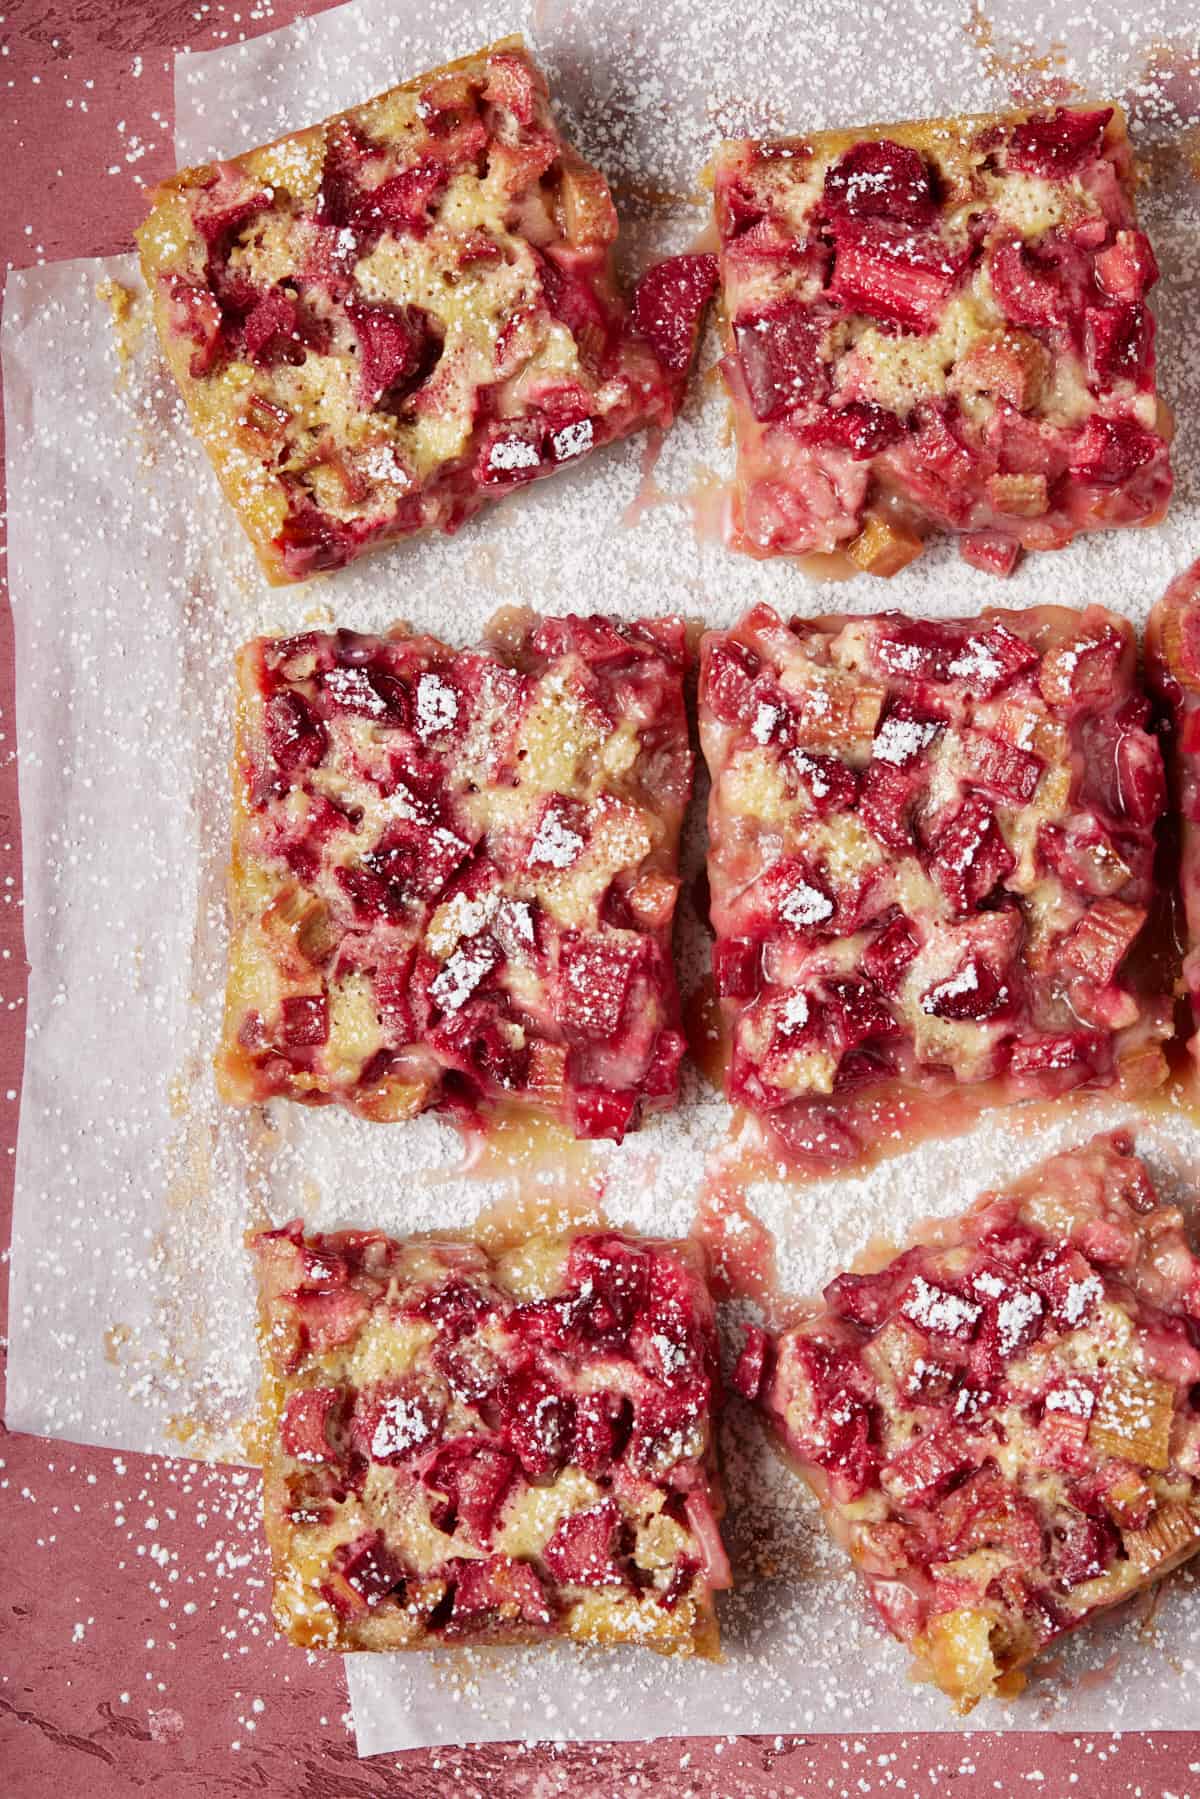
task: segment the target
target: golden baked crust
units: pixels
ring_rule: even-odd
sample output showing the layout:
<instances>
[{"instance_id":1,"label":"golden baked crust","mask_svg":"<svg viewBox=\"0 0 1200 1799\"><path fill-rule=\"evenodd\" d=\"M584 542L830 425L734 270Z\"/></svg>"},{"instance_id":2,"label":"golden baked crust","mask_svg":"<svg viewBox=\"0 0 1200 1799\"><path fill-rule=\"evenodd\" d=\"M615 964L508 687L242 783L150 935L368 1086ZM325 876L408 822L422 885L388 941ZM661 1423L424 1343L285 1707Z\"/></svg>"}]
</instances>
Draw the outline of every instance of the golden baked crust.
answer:
<instances>
[{"instance_id":1,"label":"golden baked crust","mask_svg":"<svg viewBox=\"0 0 1200 1799\"><path fill-rule=\"evenodd\" d=\"M635 1642L669 1654L715 1656L719 1646L712 1591L730 1582L718 1527L722 1506L712 1422L721 1394L713 1313L697 1246L594 1232L567 1238L533 1238L494 1258L469 1241L415 1239L397 1243L371 1231L306 1237L297 1223L251 1239L259 1270L264 1422L264 1516L273 1565L275 1620L294 1643L342 1650L410 1648L450 1642Z\"/></svg>"},{"instance_id":2,"label":"golden baked crust","mask_svg":"<svg viewBox=\"0 0 1200 1799\"><path fill-rule=\"evenodd\" d=\"M425 528L455 529L483 503L647 423L670 421L677 381L633 328L609 267L618 224L605 182L561 137L550 111L545 79L517 36L398 86L330 120L229 160L181 171L157 187L137 242L163 348L217 476L272 582L296 581Z\"/></svg>"},{"instance_id":3,"label":"golden baked crust","mask_svg":"<svg viewBox=\"0 0 1200 1799\"><path fill-rule=\"evenodd\" d=\"M1179 1210L1162 1206L1127 1134L1113 1133L1050 1159L960 1217L920 1232L894 1260L836 1278L802 1321L771 1345L756 1331L744 1352L734 1384L760 1401L822 1503L831 1531L855 1561L884 1624L914 1653L919 1671L968 1711L979 1699L1019 1693L1025 1667L1062 1635L1146 1587L1200 1548L1200 1412L1197 1408L1200 1266L1188 1247Z\"/></svg>"},{"instance_id":4,"label":"golden baked crust","mask_svg":"<svg viewBox=\"0 0 1200 1799\"><path fill-rule=\"evenodd\" d=\"M733 401L739 451L733 543L754 556L836 554L846 567L890 576L914 559L931 527L955 532L966 559L995 573L1008 574L1022 549L1059 548L1081 530L1158 521L1170 497L1170 417L1154 392L1153 319L1143 301L1158 272L1133 208L1133 161L1119 107L1038 109L723 144L713 164L728 350L723 366Z\"/></svg>"}]
</instances>

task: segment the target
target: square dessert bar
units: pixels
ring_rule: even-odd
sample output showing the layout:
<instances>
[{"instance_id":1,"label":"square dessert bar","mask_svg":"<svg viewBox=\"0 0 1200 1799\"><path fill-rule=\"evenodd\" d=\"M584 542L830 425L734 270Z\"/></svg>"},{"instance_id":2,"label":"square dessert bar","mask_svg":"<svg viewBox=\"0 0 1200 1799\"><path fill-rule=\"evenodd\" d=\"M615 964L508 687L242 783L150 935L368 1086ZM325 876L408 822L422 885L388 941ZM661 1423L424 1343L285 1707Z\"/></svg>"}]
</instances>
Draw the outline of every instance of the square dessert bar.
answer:
<instances>
[{"instance_id":1,"label":"square dessert bar","mask_svg":"<svg viewBox=\"0 0 1200 1799\"><path fill-rule=\"evenodd\" d=\"M833 1535L850 1554L885 1625L916 1657L919 1672L968 1710L981 1697L1014 1695L1024 1684L1023 1666L1066 1632L1149 1585L1200 1548L1199 1265L1187 1246L1179 1211L1162 1207L1127 1135L1113 1134L1051 1159L958 1219L937 1227L877 1272L842 1274L825 1288L823 1305L772 1344L754 1328L739 1364L735 1383L760 1402L822 1504Z\"/></svg>"},{"instance_id":2,"label":"square dessert bar","mask_svg":"<svg viewBox=\"0 0 1200 1799\"><path fill-rule=\"evenodd\" d=\"M865 1151L860 1103L884 1088L944 1092L955 1085L991 1082L998 1097L1050 1096L1080 1085L1146 1090L1166 1074L1159 1041L1170 1033L1170 1000L1131 992L1122 968L1146 918L1153 891L1154 830L1165 801L1160 752L1135 681L1135 640L1129 622L1094 605L1081 612L1050 606L937 623L889 614L782 623L768 607L756 607L735 630L703 638L700 683L700 736L711 773L709 869L715 984L732 1033L729 1096L770 1121L776 1140L801 1161L855 1161Z\"/></svg>"},{"instance_id":3,"label":"square dessert bar","mask_svg":"<svg viewBox=\"0 0 1200 1799\"><path fill-rule=\"evenodd\" d=\"M396 1241L367 1230L308 1237L297 1222L253 1239L259 1271L267 1438L264 1503L278 1625L295 1643L341 1650L414 1648L444 1643L536 1642L560 1636L591 1643L640 1643L664 1653L715 1656L719 1642L712 1591L731 1582L718 1524L722 1508L712 1421L720 1400L717 1340L701 1253L694 1244L641 1240L610 1232L531 1239L495 1259L470 1242Z\"/></svg>"},{"instance_id":4,"label":"square dessert bar","mask_svg":"<svg viewBox=\"0 0 1200 1799\"><path fill-rule=\"evenodd\" d=\"M1173 725L1171 756L1175 781L1174 803L1179 822L1179 886L1183 907L1184 958L1180 980L1189 1005L1193 1032L1188 1046L1193 1060L1200 1068L1200 559L1175 580L1152 610L1147 629L1146 652L1148 678L1164 702Z\"/></svg>"},{"instance_id":5,"label":"square dessert bar","mask_svg":"<svg viewBox=\"0 0 1200 1799\"><path fill-rule=\"evenodd\" d=\"M227 161L184 170L158 187L138 242L160 337L196 430L271 582L289 582L345 564L371 547L434 526L451 532L484 503L642 426L668 423L682 391L698 320L717 277L714 258L677 258L652 272L634 323L609 270L618 221L604 179L563 140L550 112L545 80L517 37L395 88L324 123Z\"/></svg>"},{"instance_id":6,"label":"square dessert bar","mask_svg":"<svg viewBox=\"0 0 1200 1799\"><path fill-rule=\"evenodd\" d=\"M505 1100L537 1107L587 1137L620 1137L645 1110L673 1105L684 1046L670 944L678 880L676 846L693 773L682 688L686 649L681 620L614 623L601 618L541 619L515 611L498 616L482 649L460 653L427 636L320 633L254 641L241 652L229 974L218 1082L225 1099L246 1104L281 1095L316 1105L338 1100L368 1117L391 1121L437 1105L471 1113Z\"/></svg>"},{"instance_id":7,"label":"square dessert bar","mask_svg":"<svg viewBox=\"0 0 1200 1799\"><path fill-rule=\"evenodd\" d=\"M929 527L955 532L967 561L1005 575L1022 549L1060 548L1080 531L1161 520L1171 492L1170 417L1155 393L1154 320L1144 301L1158 269L1133 205L1133 160L1119 109L1060 109L881 126L781 140L726 142L715 160L715 186L728 350L724 365L739 439L734 543L755 556L839 551L861 569L888 576L918 555Z\"/></svg>"}]
</instances>

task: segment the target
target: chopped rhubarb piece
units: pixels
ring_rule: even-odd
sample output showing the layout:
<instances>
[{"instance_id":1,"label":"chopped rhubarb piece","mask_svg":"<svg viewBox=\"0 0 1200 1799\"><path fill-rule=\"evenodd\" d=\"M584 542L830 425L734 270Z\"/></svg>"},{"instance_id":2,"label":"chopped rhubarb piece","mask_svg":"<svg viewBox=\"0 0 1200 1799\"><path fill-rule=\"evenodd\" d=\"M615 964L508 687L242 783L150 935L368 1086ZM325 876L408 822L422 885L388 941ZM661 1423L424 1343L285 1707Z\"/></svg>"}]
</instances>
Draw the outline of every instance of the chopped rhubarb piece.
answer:
<instances>
[{"instance_id":1,"label":"chopped rhubarb piece","mask_svg":"<svg viewBox=\"0 0 1200 1799\"><path fill-rule=\"evenodd\" d=\"M902 976L917 954L919 945L913 926L905 915L899 913L872 939L863 952L862 968L871 982L883 993L889 995L895 992Z\"/></svg>"},{"instance_id":2,"label":"chopped rhubarb piece","mask_svg":"<svg viewBox=\"0 0 1200 1799\"><path fill-rule=\"evenodd\" d=\"M449 531L506 491L642 428L669 426L682 399L701 316L715 282L714 257L673 258L647 273L635 305L628 304L614 277L617 214L602 175L579 156L555 124L544 77L519 38L510 38L446 68L401 84L339 116L227 161L181 171L156 187L138 238L159 336L198 435L270 581L299 581L426 529ZM241 428L247 412L264 410L277 421L269 440ZM493 435L502 412L508 435Z\"/></svg>"},{"instance_id":3,"label":"chopped rhubarb piece","mask_svg":"<svg viewBox=\"0 0 1200 1799\"><path fill-rule=\"evenodd\" d=\"M1138 230L1118 231L1114 240L1097 258L1097 274L1102 287L1115 299L1131 303L1138 301L1159 278L1159 271L1152 247L1144 233Z\"/></svg>"},{"instance_id":4,"label":"chopped rhubarb piece","mask_svg":"<svg viewBox=\"0 0 1200 1799\"><path fill-rule=\"evenodd\" d=\"M575 934L564 938L560 956L561 987L559 1018L569 1040L609 1039L618 1032L640 956L640 946L628 944L619 939L594 939Z\"/></svg>"},{"instance_id":5,"label":"chopped rhubarb piece","mask_svg":"<svg viewBox=\"0 0 1200 1799\"><path fill-rule=\"evenodd\" d=\"M500 616L481 650L456 653L430 637L320 633L251 643L242 651L235 826L234 928L220 1087L234 1104L287 1096L312 1104L336 1100L375 1120L399 1120L434 1105L478 1119L503 1101L553 1114L582 1136L620 1138L650 1112L674 1105L684 1044L670 950L679 832L692 774L682 682L686 651L679 621L538 620L526 614ZM262 995L278 995L268 1016Z\"/></svg>"},{"instance_id":6,"label":"chopped rhubarb piece","mask_svg":"<svg viewBox=\"0 0 1200 1799\"><path fill-rule=\"evenodd\" d=\"M847 313L857 313L919 333L932 331L965 269L965 256L951 252L938 234L914 231L911 227L876 221L864 224L835 223L835 266L828 293Z\"/></svg>"},{"instance_id":7,"label":"chopped rhubarb piece","mask_svg":"<svg viewBox=\"0 0 1200 1799\"><path fill-rule=\"evenodd\" d=\"M430 1492L429 1515L434 1525L452 1535L460 1523L474 1541L489 1543L499 1509L518 1472L517 1458L505 1442L459 1434L446 1441L426 1468L423 1481Z\"/></svg>"},{"instance_id":8,"label":"chopped rhubarb piece","mask_svg":"<svg viewBox=\"0 0 1200 1799\"><path fill-rule=\"evenodd\" d=\"M902 422L895 414L876 404L852 401L841 406L828 408L811 424L804 428L805 441L834 445L846 449L856 460L872 457L902 436L904 428Z\"/></svg>"},{"instance_id":9,"label":"chopped rhubarb piece","mask_svg":"<svg viewBox=\"0 0 1200 1799\"><path fill-rule=\"evenodd\" d=\"M360 1295L353 1289L339 1289L332 1291L303 1291L296 1297L296 1316L303 1327L306 1342L317 1355L351 1340L357 1334L365 1314L365 1307Z\"/></svg>"},{"instance_id":10,"label":"chopped rhubarb piece","mask_svg":"<svg viewBox=\"0 0 1200 1799\"><path fill-rule=\"evenodd\" d=\"M246 357L253 363L266 363L276 360L299 361L303 354L300 313L296 299L275 288L258 301L246 318L242 331L242 344Z\"/></svg>"},{"instance_id":11,"label":"chopped rhubarb piece","mask_svg":"<svg viewBox=\"0 0 1200 1799\"><path fill-rule=\"evenodd\" d=\"M936 838L929 868L955 912L976 910L1016 867L1015 859L1000 830L995 813L980 794L970 796Z\"/></svg>"},{"instance_id":12,"label":"chopped rhubarb piece","mask_svg":"<svg viewBox=\"0 0 1200 1799\"><path fill-rule=\"evenodd\" d=\"M993 791L1003 799L1018 802L1030 801L1037 790L1045 765L1041 757L990 733L964 733L964 746L972 779L980 785Z\"/></svg>"},{"instance_id":13,"label":"chopped rhubarb piece","mask_svg":"<svg viewBox=\"0 0 1200 1799\"><path fill-rule=\"evenodd\" d=\"M1147 372L1155 322L1148 309L1139 304L1119 305L1087 310L1085 325L1085 341L1089 373L1099 386L1122 378L1139 384Z\"/></svg>"},{"instance_id":14,"label":"chopped rhubarb piece","mask_svg":"<svg viewBox=\"0 0 1200 1799\"><path fill-rule=\"evenodd\" d=\"M620 1142L634 1123L639 1105L639 1094L632 1090L619 1091L609 1087L591 1088L580 1085L573 1091L571 1121L577 1137L588 1139L608 1139Z\"/></svg>"},{"instance_id":15,"label":"chopped rhubarb piece","mask_svg":"<svg viewBox=\"0 0 1200 1799\"><path fill-rule=\"evenodd\" d=\"M959 553L970 565L1003 578L1011 574L1019 558L1020 546L1007 540L995 532L975 532L964 535L960 540ZM989 492L995 497L996 477L989 484ZM1008 509L1002 505L1001 510Z\"/></svg>"},{"instance_id":16,"label":"chopped rhubarb piece","mask_svg":"<svg viewBox=\"0 0 1200 1799\"><path fill-rule=\"evenodd\" d=\"M444 1412L444 1402L438 1389L408 1377L372 1385L359 1392L351 1428L352 1442L369 1461L397 1465L430 1452L440 1434Z\"/></svg>"},{"instance_id":17,"label":"chopped rhubarb piece","mask_svg":"<svg viewBox=\"0 0 1200 1799\"><path fill-rule=\"evenodd\" d=\"M664 1653L713 1655L718 1647L712 1592L731 1583L718 1525L723 1505L716 1462L715 1417L721 1398L715 1318L700 1247L608 1232L530 1238L495 1256L475 1244L350 1231L305 1238L299 1221L252 1237L259 1275L262 1350L266 1367L264 1505L278 1626L296 1643L340 1649L386 1649L452 1642L539 1641L547 1637L646 1644ZM311 1328L314 1311L337 1304L338 1330L316 1337Z\"/></svg>"},{"instance_id":18,"label":"chopped rhubarb piece","mask_svg":"<svg viewBox=\"0 0 1200 1799\"><path fill-rule=\"evenodd\" d=\"M281 1002L282 1041L291 1046L318 1046L328 1041L329 1031L328 1000L322 995L290 995Z\"/></svg>"},{"instance_id":19,"label":"chopped rhubarb piece","mask_svg":"<svg viewBox=\"0 0 1200 1799\"><path fill-rule=\"evenodd\" d=\"M714 186L727 353L723 361L739 449L728 541L754 556L833 554L845 570L892 576L915 558L936 529L956 534L964 560L1001 578L1011 573L1023 551L1060 548L1082 531L1156 523L1171 494L1170 418L1155 396L1154 321L1145 303L1158 271L1133 209L1134 164L1118 111L1053 107L986 117L933 120L769 141L727 141L716 154Z\"/></svg>"},{"instance_id":20,"label":"chopped rhubarb piece","mask_svg":"<svg viewBox=\"0 0 1200 1799\"><path fill-rule=\"evenodd\" d=\"M760 605L732 631L708 633L701 645L700 734L711 777L708 866L714 983L732 1047L725 1082L730 1099L757 1116L767 1150L810 1171L868 1160L902 1133L871 1110L878 1097L904 1106L957 1085L975 1088L979 1106L1124 1082L1146 1090L1166 1077L1158 1044L1170 1034L1172 1005L1161 975L1138 952L1154 892L1155 829L1165 807L1161 754L1136 685L1134 636L1127 622L1099 608L989 612L974 620L913 620L898 614L782 622ZM839 734L817 757L802 746L800 719L837 715ZM1200 695L1200 623L1194 630L1195 691Z\"/></svg>"},{"instance_id":21,"label":"chopped rhubarb piece","mask_svg":"<svg viewBox=\"0 0 1200 1799\"><path fill-rule=\"evenodd\" d=\"M849 1551L885 1624L911 1650L920 1671L967 1711L982 1697L1014 1695L1024 1683L1023 1669L1069 1629L1121 1602L1200 1549L1200 1476L1193 1447L1200 1438L1200 1358L1192 1325L1200 1277L1178 1210L1160 1206L1128 1135L1115 1133L1049 1159L953 1221L936 1226L875 1275L842 1275L825 1289L825 1302L777 1338L758 1402L819 1499L837 1541Z\"/></svg>"},{"instance_id":22,"label":"chopped rhubarb piece","mask_svg":"<svg viewBox=\"0 0 1200 1799\"><path fill-rule=\"evenodd\" d=\"M1070 448L1071 469L1083 480L1101 488L1118 488L1125 484L1142 468L1152 463L1158 452L1156 435L1131 419L1104 419L1090 418Z\"/></svg>"},{"instance_id":23,"label":"chopped rhubarb piece","mask_svg":"<svg viewBox=\"0 0 1200 1799\"><path fill-rule=\"evenodd\" d=\"M289 777L320 762L326 754L329 742L327 729L309 702L299 692L283 691L274 694L266 703L263 724L263 732L271 760L283 778Z\"/></svg>"},{"instance_id":24,"label":"chopped rhubarb piece","mask_svg":"<svg viewBox=\"0 0 1200 1799\"><path fill-rule=\"evenodd\" d=\"M388 1549L380 1532L374 1532L338 1546L331 1556L327 1580L321 1584L321 1594L347 1627L357 1616L379 1606L383 1600L403 1589L405 1568Z\"/></svg>"},{"instance_id":25,"label":"chopped rhubarb piece","mask_svg":"<svg viewBox=\"0 0 1200 1799\"><path fill-rule=\"evenodd\" d=\"M584 1394L577 1400L574 1412L571 1460L591 1476L609 1474L627 1445L632 1411L630 1404L624 1397L612 1392Z\"/></svg>"},{"instance_id":26,"label":"chopped rhubarb piece","mask_svg":"<svg viewBox=\"0 0 1200 1799\"><path fill-rule=\"evenodd\" d=\"M337 1388L312 1387L299 1389L290 1395L280 1423L281 1442L286 1453L295 1460L314 1463L336 1461L337 1453L332 1440L332 1434L343 1408L344 1396Z\"/></svg>"}]
</instances>

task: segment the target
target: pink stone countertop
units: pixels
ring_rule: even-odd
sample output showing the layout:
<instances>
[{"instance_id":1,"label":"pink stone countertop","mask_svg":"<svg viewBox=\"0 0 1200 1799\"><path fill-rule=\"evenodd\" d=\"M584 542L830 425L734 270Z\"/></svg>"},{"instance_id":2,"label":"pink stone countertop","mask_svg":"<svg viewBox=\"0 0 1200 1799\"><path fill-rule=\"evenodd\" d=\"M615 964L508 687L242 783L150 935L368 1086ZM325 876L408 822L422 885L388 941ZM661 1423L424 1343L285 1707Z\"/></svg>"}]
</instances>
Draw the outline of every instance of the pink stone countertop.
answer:
<instances>
[{"instance_id":1,"label":"pink stone countertop","mask_svg":"<svg viewBox=\"0 0 1200 1799\"><path fill-rule=\"evenodd\" d=\"M79 1448L5 1433L0 1425L0 1788L14 1799L56 1799L79 1792L102 1799L156 1790L175 1799L224 1794L304 1795L306 1799L440 1799L444 1794L612 1799L617 1795L772 1796L981 1796L986 1794L1200 1796L1200 1734L1091 1737L1032 1735L734 1738L552 1748L505 1746L356 1759L339 1659L301 1654L275 1641L265 1614L265 1565L254 1476L233 1470ZM145 184L171 169L173 52L214 46L321 8L285 0L210 5L206 0L76 0L70 7L20 0L0 21L0 250L6 267L129 250ZM7 1242L23 1038L24 953L21 927L11 623L6 603L0 615L0 1236Z\"/></svg>"}]
</instances>

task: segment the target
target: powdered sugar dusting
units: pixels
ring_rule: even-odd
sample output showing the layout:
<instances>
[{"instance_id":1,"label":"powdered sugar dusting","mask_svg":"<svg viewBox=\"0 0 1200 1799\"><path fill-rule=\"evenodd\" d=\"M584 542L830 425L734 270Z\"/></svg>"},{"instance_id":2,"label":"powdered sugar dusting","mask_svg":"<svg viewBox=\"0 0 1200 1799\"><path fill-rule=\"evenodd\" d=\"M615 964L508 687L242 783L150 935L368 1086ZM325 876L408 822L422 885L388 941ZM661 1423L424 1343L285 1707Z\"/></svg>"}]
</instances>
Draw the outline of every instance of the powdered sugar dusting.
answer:
<instances>
[{"instance_id":1,"label":"powdered sugar dusting","mask_svg":"<svg viewBox=\"0 0 1200 1799\"><path fill-rule=\"evenodd\" d=\"M872 749L873 758L893 765L902 766L915 759L933 738L939 727L935 721L909 719L896 715L891 715L883 720L876 734Z\"/></svg>"},{"instance_id":2,"label":"powdered sugar dusting","mask_svg":"<svg viewBox=\"0 0 1200 1799\"><path fill-rule=\"evenodd\" d=\"M997 1311L998 1337L1001 1355L1010 1356L1033 1330L1045 1309L1039 1294L1031 1291L1019 1291L1001 1301Z\"/></svg>"},{"instance_id":3,"label":"powdered sugar dusting","mask_svg":"<svg viewBox=\"0 0 1200 1799\"><path fill-rule=\"evenodd\" d=\"M458 699L453 689L437 675L425 672L418 680L416 694L416 727L418 735L425 741L451 728L458 716Z\"/></svg>"},{"instance_id":4,"label":"powdered sugar dusting","mask_svg":"<svg viewBox=\"0 0 1200 1799\"><path fill-rule=\"evenodd\" d=\"M1070 1381L1048 1391L1045 1400L1045 1407L1048 1412L1062 1413L1085 1420L1091 1417L1095 1404L1095 1395L1092 1389L1081 1382Z\"/></svg>"},{"instance_id":5,"label":"powdered sugar dusting","mask_svg":"<svg viewBox=\"0 0 1200 1799\"><path fill-rule=\"evenodd\" d=\"M1088 1275L1082 1279L1069 1284L1062 1306L1063 1317L1069 1325L1078 1324L1084 1317L1092 1304L1103 1295L1103 1285L1096 1275Z\"/></svg>"},{"instance_id":6,"label":"powdered sugar dusting","mask_svg":"<svg viewBox=\"0 0 1200 1799\"><path fill-rule=\"evenodd\" d=\"M370 1442L370 1454L378 1460L394 1455L401 1455L421 1445L431 1434L427 1408L418 1400L402 1395L394 1395L384 1399Z\"/></svg>"},{"instance_id":7,"label":"powdered sugar dusting","mask_svg":"<svg viewBox=\"0 0 1200 1799\"><path fill-rule=\"evenodd\" d=\"M530 866L543 865L559 869L568 868L576 861L584 846L583 838L566 824L557 811L547 811L540 821L531 844L528 861Z\"/></svg>"},{"instance_id":8,"label":"powdered sugar dusting","mask_svg":"<svg viewBox=\"0 0 1200 1799\"><path fill-rule=\"evenodd\" d=\"M832 916L835 908L829 896L810 884L800 880L784 894L779 905L780 914L787 922L797 928L804 928L824 922Z\"/></svg>"},{"instance_id":9,"label":"powdered sugar dusting","mask_svg":"<svg viewBox=\"0 0 1200 1799\"><path fill-rule=\"evenodd\" d=\"M952 1336L967 1335L982 1315L982 1306L961 1296L935 1286L918 1276L913 1281L910 1295L905 1300L901 1308L905 1315L928 1331Z\"/></svg>"}]
</instances>

